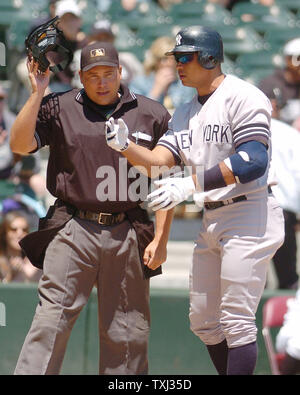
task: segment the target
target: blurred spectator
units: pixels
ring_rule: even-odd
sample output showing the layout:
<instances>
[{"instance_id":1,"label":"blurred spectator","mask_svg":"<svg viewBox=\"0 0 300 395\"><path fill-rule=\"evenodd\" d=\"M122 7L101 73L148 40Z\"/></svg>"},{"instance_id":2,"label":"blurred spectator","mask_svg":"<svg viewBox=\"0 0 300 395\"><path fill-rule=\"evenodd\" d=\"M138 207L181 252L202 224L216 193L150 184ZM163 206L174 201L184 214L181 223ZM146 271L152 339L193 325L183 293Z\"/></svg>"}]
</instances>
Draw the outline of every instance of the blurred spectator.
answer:
<instances>
[{"instance_id":1,"label":"blurred spectator","mask_svg":"<svg viewBox=\"0 0 300 395\"><path fill-rule=\"evenodd\" d=\"M127 85L128 85L135 75L136 76L142 74L143 70L143 66L134 54L127 52L123 51L119 51L119 60L122 67L122 82ZM106 20L97 20L93 25L90 32L86 38L86 44L91 43L95 41L101 41L114 43L116 38L110 21ZM79 50L74 53L74 57L71 66L71 68L74 74L74 78L72 80L72 86L78 88L82 87L79 76L78 71L80 68L80 58L81 50Z\"/></svg>"},{"instance_id":2,"label":"blurred spectator","mask_svg":"<svg viewBox=\"0 0 300 395\"><path fill-rule=\"evenodd\" d=\"M124 10L128 11L132 11L140 2L139 0L121 0L121 5L124 9Z\"/></svg>"},{"instance_id":3,"label":"blurred spectator","mask_svg":"<svg viewBox=\"0 0 300 395\"><path fill-rule=\"evenodd\" d=\"M299 277L297 271L297 242L296 238L297 224L297 217L300 213L300 158L299 154L300 140L300 135L295 129L281 121L272 118L271 122L272 144L272 167L275 173L275 178L279 184L271 187L278 202L283 209L285 224L285 237L283 245L278 249L273 258L273 262L278 280L278 289L297 289Z\"/></svg>"},{"instance_id":4,"label":"blurred spectator","mask_svg":"<svg viewBox=\"0 0 300 395\"><path fill-rule=\"evenodd\" d=\"M80 31L82 23L81 14L81 10L75 0L60 0L55 3L55 16L59 16L60 21L58 27L63 31L66 38L70 43L76 50L78 43L78 35Z\"/></svg>"},{"instance_id":5,"label":"blurred spectator","mask_svg":"<svg viewBox=\"0 0 300 395\"><path fill-rule=\"evenodd\" d=\"M55 15L60 17L58 26L63 32L66 39L66 46L74 53L80 46L80 41L82 40L82 36L80 35L80 31L82 23L81 15L81 11L75 0L58 0L55 5ZM52 92L63 92L72 89L72 79L74 78L74 74L69 64L67 68L60 72L53 74L49 87Z\"/></svg>"},{"instance_id":6,"label":"blurred spectator","mask_svg":"<svg viewBox=\"0 0 300 395\"><path fill-rule=\"evenodd\" d=\"M287 312L284 317L283 325L280 329L277 335L276 340L276 346L277 352L286 354L282 363L280 371L281 375L293 375L300 374L300 305L300 288L296 293L295 298L289 299L287 303Z\"/></svg>"},{"instance_id":7,"label":"blurred spectator","mask_svg":"<svg viewBox=\"0 0 300 395\"><path fill-rule=\"evenodd\" d=\"M129 87L135 93L144 95L158 101L163 104L167 109L171 110L183 103L190 101L197 91L193 88L183 86L178 78L174 56L165 56L165 53L175 46L173 38L163 36L155 40L152 44L150 48L146 53L144 63L144 71L143 75L136 77L130 82Z\"/></svg>"},{"instance_id":8,"label":"blurred spectator","mask_svg":"<svg viewBox=\"0 0 300 395\"><path fill-rule=\"evenodd\" d=\"M15 162L15 157L10 148L9 141L9 136L11 127L16 117L16 115L9 110L6 103L7 94L4 89L0 84L0 179L5 179L9 178L12 172Z\"/></svg>"},{"instance_id":9,"label":"blurred spectator","mask_svg":"<svg viewBox=\"0 0 300 395\"><path fill-rule=\"evenodd\" d=\"M81 14L81 10L75 0L49 0L49 15L45 18L34 20L34 23L29 31L39 26L55 16L60 16L60 21L58 26L63 32L66 39L66 46L73 52L80 48L81 42L85 39L80 30L82 23ZM51 91L56 92L61 92L72 89L72 79L75 77L70 65L66 69L61 72L51 75L51 82L46 92L48 95ZM27 99L31 90L31 86L28 77L26 53L19 62L16 68L16 73L18 79L26 89L26 92L22 92L22 98L16 105L20 109ZM22 87L18 89L21 91Z\"/></svg>"},{"instance_id":10,"label":"blurred spectator","mask_svg":"<svg viewBox=\"0 0 300 395\"><path fill-rule=\"evenodd\" d=\"M184 0L157 0L158 5L163 9L167 11L175 4L183 3Z\"/></svg>"},{"instance_id":11,"label":"blurred spectator","mask_svg":"<svg viewBox=\"0 0 300 395\"><path fill-rule=\"evenodd\" d=\"M34 28L35 28L45 23L56 16L55 15L56 4L58 0L48 0L48 14L41 17L36 17L38 18L33 19L33 22L29 30L30 33Z\"/></svg>"},{"instance_id":12,"label":"blurred spectator","mask_svg":"<svg viewBox=\"0 0 300 395\"><path fill-rule=\"evenodd\" d=\"M21 193L25 194L29 196L33 199L39 201L43 203L47 193L46 182L45 178L41 171L41 162L40 151L30 155L24 156L20 156L20 159L15 166L14 172L15 174L14 178L14 182L16 185L16 189L17 193Z\"/></svg>"},{"instance_id":13,"label":"blurred spectator","mask_svg":"<svg viewBox=\"0 0 300 395\"><path fill-rule=\"evenodd\" d=\"M12 74L11 94L10 101L11 99L10 105L16 113L22 107L28 98L31 89L28 77L27 67L26 64L27 60L27 56L25 52L25 45L24 49L20 55L15 70ZM48 0L48 9L46 15L36 17L32 20L32 24L28 30L28 34L36 28L41 25L45 23L51 19L55 17L55 5L58 0Z\"/></svg>"},{"instance_id":14,"label":"blurred spectator","mask_svg":"<svg viewBox=\"0 0 300 395\"><path fill-rule=\"evenodd\" d=\"M298 58L300 55L300 38L296 38L286 43L283 50L285 61L285 67L282 69L277 69L269 76L265 78L260 82L259 87L267 96L271 100L275 117L291 124L300 116L300 63Z\"/></svg>"},{"instance_id":15,"label":"blurred spectator","mask_svg":"<svg viewBox=\"0 0 300 395\"><path fill-rule=\"evenodd\" d=\"M38 281L42 272L33 266L28 259L23 253L21 247L19 246L19 242L29 231L29 227L27 219L23 214L16 211L11 211L5 215L0 227L0 281L5 282L31 282Z\"/></svg>"},{"instance_id":16,"label":"blurred spectator","mask_svg":"<svg viewBox=\"0 0 300 395\"><path fill-rule=\"evenodd\" d=\"M0 184L1 194L0 207L5 198L15 199L14 194L26 195L32 199L26 204L31 204L34 211L37 211L35 217L42 212L40 205L47 194L45 177L41 174L40 159L40 154L38 153L28 156L22 156L11 152L9 141L10 129L16 117L8 108L6 104L7 93L0 84ZM25 205L26 197L23 197L22 200ZM34 218L36 223L38 218ZM39 200L41 203L37 204Z\"/></svg>"},{"instance_id":17,"label":"blurred spectator","mask_svg":"<svg viewBox=\"0 0 300 395\"><path fill-rule=\"evenodd\" d=\"M271 6L275 4L275 0L258 0L256 1L262 5L267 6Z\"/></svg>"}]
</instances>

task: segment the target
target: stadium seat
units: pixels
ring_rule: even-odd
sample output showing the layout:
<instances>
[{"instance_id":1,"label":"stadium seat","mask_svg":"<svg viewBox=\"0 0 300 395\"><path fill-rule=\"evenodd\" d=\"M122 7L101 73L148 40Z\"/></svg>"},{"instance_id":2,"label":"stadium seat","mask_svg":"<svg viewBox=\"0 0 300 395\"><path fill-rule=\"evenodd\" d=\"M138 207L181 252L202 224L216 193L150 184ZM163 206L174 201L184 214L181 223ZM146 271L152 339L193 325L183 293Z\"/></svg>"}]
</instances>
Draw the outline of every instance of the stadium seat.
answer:
<instances>
[{"instance_id":1,"label":"stadium seat","mask_svg":"<svg viewBox=\"0 0 300 395\"><path fill-rule=\"evenodd\" d=\"M294 28L297 24L297 19L295 15L289 10L283 6L276 4L270 7L262 5L258 3L243 3L236 3L232 9L232 15L239 21L240 25L247 25L254 29L258 32L262 34L266 33L270 29L274 26L278 29L287 27Z\"/></svg>"},{"instance_id":2,"label":"stadium seat","mask_svg":"<svg viewBox=\"0 0 300 395\"><path fill-rule=\"evenodd\" d=\"M130 28L135 31L141 26L149 25L155 28L156 24L161 24L171 22L171 20L163 9L157 5L153 2L141 1L136 8L131 11L127 11L119 4L121 0L114 0L111 5L107 12L107 15L112 22L126 24Z\"/></svg>"},{"instance_id":3,"label":"stadium seat","mask_svg":"<svg viewBox=\"0 0 300 395\"><path fill-rule=\"evenodd\" d=\"M23 52L25 48L24 42L26 38L33 23L33 18L28 17L24 17L19 15L15 18L14 18L9 27L7 33L7 41L8 47L11 51L11 49L15 49L19 51L19 52Z\"/></svg>"},{"instance_id":4,"label":"stadium seat","mask_svg":"<svg viewBox=\"0 0 300 395\"><path fill-rule=\"evenodd\" d=\"M252 53L248 53L240 54L236 59L236 66L242 69L249 68L257 68L255 69L261 68L265 69L278 67L282 67L284 64L284 59L282 54L276 52L268 51L260 51L254 54Z\"/></svg>"},{"instance_id":5,"label":"stadium seat","mask_svg":"<svg viewBox=\"0 0 300 395\"><path fill-rule=\"evenodd\" d=\"M160 37L164 36L175 37L175 36L180 29L180 27L175 25L167 24L162 24L164 25L159 25L154 28L156 29L154 29L150 26L146 26L140 27L137 31L137 39L141 46L142 45L146 50L150 47L154 40L155 40Z\"/></svg>"},{"instance_id":6,"label":"stadium seat","mask_svg":"<svg viewBox=\"0 0 300 395\"><path fill-rule=\"evenodd\" d=\"M85 32L90 32L92 26L97 19L102 17L102 16L97 7L93 3L89 2L87 2L85 7L82 8L82 16L81 14L82 22L82 30Z\"/></svg>"},{"instance_id":7,"label":"stadium seat","mask_svg":"<svg viewBox=\"0 0 300 395\"><path fill-rule=\"evenodd\" d=\"M137 38L136 34L124 23L113 23L112 28L115 35L115 43L116 48L120 51L127 51L131 52L138 57L139 60L142 60L144 56L144 51L143 42Z\"/></svg>"},{"instance_id":8,"label":"stadium seat","mask_svg":"<svg viewBox=\"0 0 300 395\"><path fill-rule=\"evenodd\" d=\"M0 5L0 10L16 10L20 8L22 4L22 2L18 2L11 0L1 0Z\"/></svg>"},{"instance_id":9,"label":"stadium seat","mask_svg":"<svg viewBox=\"0 0 300 395\"><path fill-rule=\"evenodd\" d=\"M195 1L192 1L187 4L185 2L176 4L173 4L168 12L172 19L173 23L181 25L194 24L199 24L199 17L204 18L213 22L218 23L218 22L222 23L231 24L232 20L232 15L227 9L222 6L218 4L208 3L204 1L199 2Z\"/></svg>"},{"instance_id":10,"label":"stadium seat","mask_svg":"<svg viewBox=\"0 0 300 395\"><path fill-rule=\"evenodd\" d=\"M218 27L218 31L221 35L223 40L224 46L224 51L227 55L232 56L237 56L243 53L253 53L268 49L268 44L261 38L257 32L248 26L242 27L220 25Z\"/></svg>"},{"instance_id":11,"label":"stadium seat","mask_svg":"<svg viewBox=\"0 0 300 395\"><path fill-rule=\"evenodd\" d=\"M299 28L295 28L277 29L274 27L274 29L270 29L265 35L264 37L265 41L269 43L270 47L270 50L275 51L282 49L286 42L294 38L300 37L300 30Z\"/></svg>"},{"instance_id":12,"label":"stadium seat","mask_svg":"<svg viewBox=\"0 0 300 395\"><path fill-rule=\"evenodd\" d=\"M283 359L284 355L276 352L274 347L274 343L271 331L273 327L277 329L283 325L284 316L287 310L287 300L294 296L286 295L284 296L278 296L272 297L266 301L263 307L262 330L263 337L269 360L271 371L273 375L280 375L280 365Z\"/></svg>"},{"instance_id":13,"label":"stadium seat","mask_svg":"<svg viewBox=\"0 0 300 395\"><path fill-rule=\"evenodd\" d=\"M298 11L299 9L299 0L276 0L276 4L283 6L288 9L294 12Z\"/></svg>"}]
</instances>

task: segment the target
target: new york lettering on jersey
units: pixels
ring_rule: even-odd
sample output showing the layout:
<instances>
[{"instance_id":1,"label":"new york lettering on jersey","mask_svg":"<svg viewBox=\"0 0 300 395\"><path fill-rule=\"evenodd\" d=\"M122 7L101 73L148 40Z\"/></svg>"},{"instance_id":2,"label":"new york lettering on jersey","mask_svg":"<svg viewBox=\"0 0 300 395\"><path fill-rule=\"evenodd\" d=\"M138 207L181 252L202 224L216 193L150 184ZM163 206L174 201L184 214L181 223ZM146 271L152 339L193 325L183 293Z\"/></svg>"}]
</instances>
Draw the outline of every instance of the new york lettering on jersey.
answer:
<instances>
[{"instance_id":1,"label":"new york lettering on jersey","mask_svg":"<svg viewBox=\"0 0 300 395\"><path fill-rule=\"evenodd\" d=\"M176 132L176 136L178 147L179 145L180 150L190 150L190 148L192 144L192 140L193 130L181 130L183 131Z\"/></svg>"},{"instance_id":2,"label":"new york lettering on jersey","mask_svg":"<svg viewBox=\"0 0 300 395\"><path fill-rule=\"evenodd\" d=\"M232 141L229 125L209 124L203 126L203 142L208 143L208 142L223 143L228 143Z\"/></svg>"}]
</instances>

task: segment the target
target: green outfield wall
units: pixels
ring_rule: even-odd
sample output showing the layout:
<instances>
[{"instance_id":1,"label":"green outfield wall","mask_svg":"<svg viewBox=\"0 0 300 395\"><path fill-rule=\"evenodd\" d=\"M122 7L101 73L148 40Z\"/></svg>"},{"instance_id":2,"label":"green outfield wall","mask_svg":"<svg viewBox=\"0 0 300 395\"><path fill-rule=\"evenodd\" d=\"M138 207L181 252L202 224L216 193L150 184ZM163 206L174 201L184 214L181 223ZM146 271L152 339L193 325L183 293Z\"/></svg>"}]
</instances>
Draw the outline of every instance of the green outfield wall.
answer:
<instances>
[{"instance_id":1,"label":"green outfield wall","mask_svg":"<svg viewBox=\"0 0 300 395\"><path fill-rule=\"evenodd\" d=\"M189 329L188 312L189 299L187 290L172 290L153 288L151 292L151 331L149 349L149 356L150 374L157 375L212 375L216 374L205 347L201 342ZM12 375L15 365L26 334L30 326L38 300L36 284L0 284L0 375ZM97 315L97 302L96 289L91 295L88 303L81 313L75 325L69 341L67 350L62 369L62 374L75 375L95 375L98 371L98 365L99 345L97 333L98 322ZM266 290L260 303L257 315L259 355L256 371L256 375L271 375L270 369L261 333L262 321L262 307L265 301L271 296L290 293L286 291L276 291Z\"/></svg>"}]
</instances>

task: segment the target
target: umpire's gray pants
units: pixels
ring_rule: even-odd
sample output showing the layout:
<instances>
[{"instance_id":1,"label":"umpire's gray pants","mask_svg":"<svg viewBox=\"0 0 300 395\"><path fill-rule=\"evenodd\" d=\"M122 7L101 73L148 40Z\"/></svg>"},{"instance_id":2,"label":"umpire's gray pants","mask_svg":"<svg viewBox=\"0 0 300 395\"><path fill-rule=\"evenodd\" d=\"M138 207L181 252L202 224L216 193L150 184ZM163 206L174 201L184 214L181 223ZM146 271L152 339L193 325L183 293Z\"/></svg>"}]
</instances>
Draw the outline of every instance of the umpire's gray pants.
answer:
<instances>
[{"instance_id":1,"label":"umpire's gray pants","mask_svg":"<svg viewBox=\"0 0 300 395\"><path fill-rule=\"evenodd\" d=\"M45 258L43 275L39 284L39 303L30 329L26 338L17 363L15 374L33 375L59 374L70 334L77 317L87 301L94 285L98 287L98 300L100 352L99 374L125 375L130 374L147 374L148 370L147 352L150 322L149 295L149 280L144 279L137 246L136 234L127 220L120 224L108 227L89 221L73 217L56 236L48 247Z\"/></svg>"}]
</instances>

